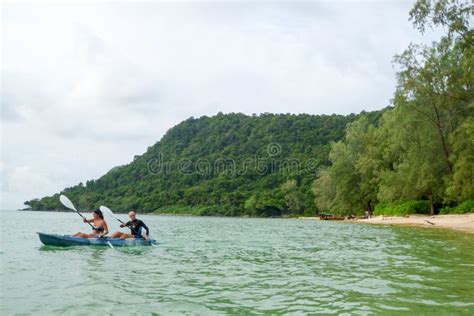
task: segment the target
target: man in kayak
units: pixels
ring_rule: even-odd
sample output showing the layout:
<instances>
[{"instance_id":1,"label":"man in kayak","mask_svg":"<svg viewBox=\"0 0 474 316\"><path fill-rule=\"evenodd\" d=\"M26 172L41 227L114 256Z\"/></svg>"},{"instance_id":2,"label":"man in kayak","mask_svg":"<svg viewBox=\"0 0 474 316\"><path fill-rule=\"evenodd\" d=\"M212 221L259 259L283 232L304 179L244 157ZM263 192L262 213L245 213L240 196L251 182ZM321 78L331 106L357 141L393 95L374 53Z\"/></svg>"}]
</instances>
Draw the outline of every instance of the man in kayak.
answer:
<instances>
[{"instance_id":1,"label":"man in kayak","mask_svg":"<svg viewBox=\"0 0 474 316\"><path fill-rule=\"evenodd\" d=\"M130 228L131 232L131 234L123 233L118 231L109 236L111 238L119 238L123 239L132 238L142 238L142 229L145 229L145 235L143 238L147 240L149 236L149 229L144 222L136 218L136 212L131 210L128 214L130 221L124 224L121 224L120 227L126 227Z\"/></svg>"}]
</instances>

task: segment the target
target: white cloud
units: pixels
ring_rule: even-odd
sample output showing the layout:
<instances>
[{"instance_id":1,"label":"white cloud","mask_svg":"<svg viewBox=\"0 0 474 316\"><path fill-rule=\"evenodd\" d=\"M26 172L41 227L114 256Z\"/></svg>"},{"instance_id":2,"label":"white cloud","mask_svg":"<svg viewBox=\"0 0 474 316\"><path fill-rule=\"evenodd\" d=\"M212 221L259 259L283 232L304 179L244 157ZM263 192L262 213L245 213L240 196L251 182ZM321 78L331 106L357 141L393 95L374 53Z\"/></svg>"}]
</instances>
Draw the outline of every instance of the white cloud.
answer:
<instances>
[{"instance_id":1,"label":"white cloud","mask_svg":"<svg viewBox=\"0 0 474 316\"><path fill-rule=\"evenodd\" d=\"M407 20L411 2L271 3L228 2L224 3L87 3L80 4L44 4L40 5L7 3L3 8L2 23L3 52L1 69L2 77L2 156L0 161L2 181L2 208L20 207L24 200L54 193L67 186L98 177L115 165L124 164L161 138L165 131L190 116L213 115L219 111L253 113L269 112L314 113L349 113L377 109L387 105L393 93L395 79L391 63L392 56L406 47L410 41L418 42L422 40Z\"/></svg>"}]
</instances>

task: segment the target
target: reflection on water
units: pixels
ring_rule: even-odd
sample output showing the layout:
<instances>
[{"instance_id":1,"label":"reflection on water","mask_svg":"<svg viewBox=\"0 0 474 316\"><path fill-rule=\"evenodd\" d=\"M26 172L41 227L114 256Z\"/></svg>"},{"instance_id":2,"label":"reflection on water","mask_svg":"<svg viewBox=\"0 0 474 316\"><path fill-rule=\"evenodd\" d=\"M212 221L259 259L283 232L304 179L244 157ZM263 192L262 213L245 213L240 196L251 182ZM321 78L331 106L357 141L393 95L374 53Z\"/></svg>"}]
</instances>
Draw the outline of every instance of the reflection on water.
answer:
<instances>
[{"instance_id":1,"label":"reflection on water","mask_svg":"<svg viewBox=\"0 0 474 316\"><path fill-rule=\"evenodd\" d=\"M50 252L54 252L71 251L75 251L75 247L62 247L45 245L41 245L39 248L40 251Z\"/></svg>"},{"instance_id":2,"label":"reflection on water","mask_svg":"<svg viewBox=\"0 0 474 316\"><path fill-rule=\"evenodd\" d=\"M474 236L450 231L392 227L380 227L354 224L296 220L143 216L155 237L161 244L156 247L129 248L85 247L62 248L42 246L33 231L47 231L51 223L64 230L51 233L61 233L78 230L81 225L66 213L52 213L14 212L2 225L9 230L8 221L21 221L25 225L16 243L1 241L2 281L4 297L0 311L7 314L18 313L67 314L80 312L84 314L91 313L129 314L130 302L140 307L139 314L172 313L214 314L219 313L242 314L269 313L389 313L460 314L471 315L474 307Z\"/></svg>"}]
</instances>

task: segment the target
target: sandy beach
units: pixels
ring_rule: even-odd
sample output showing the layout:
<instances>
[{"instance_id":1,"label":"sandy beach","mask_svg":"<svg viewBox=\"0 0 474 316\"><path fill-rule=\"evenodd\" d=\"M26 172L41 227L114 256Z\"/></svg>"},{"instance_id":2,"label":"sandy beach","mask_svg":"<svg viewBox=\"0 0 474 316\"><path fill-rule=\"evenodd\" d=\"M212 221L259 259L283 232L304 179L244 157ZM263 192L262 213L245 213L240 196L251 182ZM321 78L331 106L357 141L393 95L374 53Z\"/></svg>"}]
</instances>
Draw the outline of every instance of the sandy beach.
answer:
<instances>
[{"instance_id":1,"label":"sandy beach","mask_svg":"<svg viewBox=\"0 0 474 316\"><path fill-rule=\"evenodd\" d=\"M425 216L427 215L411 215L406 217L396 216L378 216L367 219L358 219L356 222L372 224L393 225L410 225L427 227L432 228L442 228L459 230L467 232L474 233L474 213L469 213L467 214L445 215Z\"/></svg>"}]
</instances>

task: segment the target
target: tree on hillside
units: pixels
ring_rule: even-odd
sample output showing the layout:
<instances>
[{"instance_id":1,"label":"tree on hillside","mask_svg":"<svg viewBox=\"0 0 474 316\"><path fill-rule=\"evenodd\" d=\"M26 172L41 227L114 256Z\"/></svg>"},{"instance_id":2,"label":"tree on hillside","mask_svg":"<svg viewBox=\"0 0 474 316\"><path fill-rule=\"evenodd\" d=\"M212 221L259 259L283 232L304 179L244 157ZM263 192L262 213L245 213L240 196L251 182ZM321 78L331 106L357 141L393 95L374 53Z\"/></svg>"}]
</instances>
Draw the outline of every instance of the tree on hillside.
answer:
<instances>
[{"instance_id":1,"label":"tree on hillside","mask_svg":"<svg viewBox=\"0 0 474 316\"><path fill-rule=\"evenodd\" d=\"M304 198L303 194L299 190L296 180L288 180L281 186L281 190L284 195L285 202L286 204L286 208L290 214L291 213L300 214L303 209L304 205Z\"/></svg>"}]
</instances>

